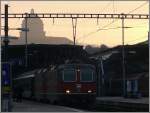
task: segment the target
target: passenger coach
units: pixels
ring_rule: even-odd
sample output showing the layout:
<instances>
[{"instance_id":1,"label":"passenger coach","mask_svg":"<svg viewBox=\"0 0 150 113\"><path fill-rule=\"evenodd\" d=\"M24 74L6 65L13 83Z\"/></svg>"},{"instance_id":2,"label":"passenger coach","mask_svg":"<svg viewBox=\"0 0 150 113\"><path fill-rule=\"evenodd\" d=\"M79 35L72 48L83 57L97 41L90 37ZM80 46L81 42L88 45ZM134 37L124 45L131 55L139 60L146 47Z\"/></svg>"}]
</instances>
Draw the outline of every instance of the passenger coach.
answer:
<instances>
[{"instance_id":1,"label":"passenger coach","mask_svg":"<svg viewBox=\"0 0 150 113\"><path fill-rule=\"evenodd\" d=\"M55 66L51 66L47 68L39 69L26 73L25 73L19 77L14 79L14 83L16 87L18 85L20 86L24 89L23 93L23 97L26 98L27 98L44 101L48 101L53 103L60 102L67 102L65 101L74 102L90 102L88 103L94 102L96 95L96 79L95 68L93 65L89 64L62 64L64 65Z\"/></svg>"}]
</instances>

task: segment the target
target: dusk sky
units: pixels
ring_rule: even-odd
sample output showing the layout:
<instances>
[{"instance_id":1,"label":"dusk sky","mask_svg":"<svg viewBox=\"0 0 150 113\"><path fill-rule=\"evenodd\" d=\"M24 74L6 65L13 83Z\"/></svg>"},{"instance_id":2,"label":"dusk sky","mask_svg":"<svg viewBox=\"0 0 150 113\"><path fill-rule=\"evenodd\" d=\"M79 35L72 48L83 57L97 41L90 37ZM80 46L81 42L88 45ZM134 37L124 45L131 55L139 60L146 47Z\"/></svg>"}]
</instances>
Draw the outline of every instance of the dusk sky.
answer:
<instances>
[{"instance_id":1,"label":"dusk sky","mask_svg":"<svg viewBox=\"0 0 150 113\"><path fill-rule=\"evenodd\" d=\"M24 1L21 2L17 1L9 1L8 3L10 7L9 8L9 13L23 13L27 12L29 13L32 8L34 9L35 13L100 13L98 14L105 13L114 13L118 14L122 13L141 14L148 14L148 1L94 1L72 1L68 2L62 1L63 2L57 1ZM110 29L108 28L112 28L121 27L121 20L107 19L100 19L98 20L99 24L97 24L97 19L78 19L77 22L77 33L76 38L78 43L86 45L87 44L98 46L102 44L105 44L111 47L113 46L120 45L121 43L122 36L122 32L121 28L117 29ZM133 20L129 19L131 20L125 20L125 26L128 27L134 27L129 29L125 29L125 44L135 44L135 43L144 41L148 39L148 20ZM51 19L42 19L44 26L44 30L46 34L46 36L66 37L71 40L73 40L72 25L72 20L70 19L55 19L55 22L53 26L53 20ZM12 19L10 20L9 21L9 27L12 28L16 28L21 27L22 19ZM115 22L114 23L104 29L108 29L110 30L102 30L98 32L96 32L97 30L102 28L106 25L112 22L113 21ZM9 34L14 36L18 36L19 38L19 31L9 31ZM4 2L5 4L4 0L1 5L1 12L4 13ZM4 25L4 20L1 19L2 25L3 27ZM3 36L4 32L2 32Z\"/></svg>"}]
</instances>

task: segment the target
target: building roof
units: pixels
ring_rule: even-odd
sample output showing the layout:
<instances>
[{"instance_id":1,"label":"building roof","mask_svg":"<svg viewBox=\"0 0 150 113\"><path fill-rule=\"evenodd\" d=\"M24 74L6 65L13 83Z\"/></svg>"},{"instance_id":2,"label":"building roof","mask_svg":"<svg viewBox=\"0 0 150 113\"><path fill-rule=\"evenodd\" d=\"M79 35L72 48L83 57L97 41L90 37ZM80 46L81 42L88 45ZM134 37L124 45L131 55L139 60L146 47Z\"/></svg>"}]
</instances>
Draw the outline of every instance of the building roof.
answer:
<instances>
[{"instance_id":1,"label":"building roof","mask_svg":"<svg viewBox=\"0 0 150 113\"><path fill-rule=\"evenodd\" d=\"M125 79L128 80L136 80L141 78L142 77L149 77L149 73L147 72L143 72L141 73L137 73L126 75ZM113 77L112 80L122 80L124 78L122 77Z\"/></svg>"}]
</instances>

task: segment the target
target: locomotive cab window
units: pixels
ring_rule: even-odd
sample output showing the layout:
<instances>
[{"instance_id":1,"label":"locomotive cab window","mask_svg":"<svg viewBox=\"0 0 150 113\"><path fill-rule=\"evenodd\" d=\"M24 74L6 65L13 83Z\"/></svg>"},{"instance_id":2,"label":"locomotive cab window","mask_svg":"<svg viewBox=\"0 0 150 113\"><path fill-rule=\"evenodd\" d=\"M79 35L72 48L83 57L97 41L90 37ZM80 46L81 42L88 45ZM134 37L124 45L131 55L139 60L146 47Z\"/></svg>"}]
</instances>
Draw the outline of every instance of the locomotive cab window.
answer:
<instances>
[{"instance_id":1,"label":"locomotive cab window","mask_svg":"<svg viewBox=\"0 0 150 113\"><path fill-rule=\"evenodd\" d=\"M93 70L91 69L81 69L80 78L81 82L93 82L94 80L93 74Z\"/></svg>"},{"instance_id":2,"label":"locomotive cab window","mask_svg":"<svg viewBox=\"0 0 150 113\"><path fill-rule=\"evenodd\" d=\"M74 69L67 69L63 71L63 78L64 82L72 82L76 81L76 74Z\"/></svg>"}]
</instances>

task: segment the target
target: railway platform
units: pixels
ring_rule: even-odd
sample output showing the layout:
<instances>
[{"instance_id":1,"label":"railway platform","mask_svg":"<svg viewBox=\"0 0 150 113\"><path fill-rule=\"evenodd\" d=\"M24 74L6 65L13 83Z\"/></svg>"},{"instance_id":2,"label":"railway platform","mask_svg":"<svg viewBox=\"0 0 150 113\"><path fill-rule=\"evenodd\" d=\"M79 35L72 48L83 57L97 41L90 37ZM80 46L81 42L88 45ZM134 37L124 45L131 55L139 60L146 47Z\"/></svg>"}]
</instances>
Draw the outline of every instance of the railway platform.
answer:
<instances>
[{"instance_id":1,"label":"railway platform","mask_svg":"<svg viewBox=\"0 0 150 113\"><path fill-rule=\"evenodd\" d=\"M106 109L112 111L132 111L136 112L134 111L148 112L149 110L149 98L147 97L136 98L132 98L116 97L97 97L96 100L96 108L99 109L104 109L104 110Z\"/></svg>"},{"instance_id":2,"label":"railway platform","mask_svg":"<svg viewBox=\"0 0 150 113\"><path fill-rule=\"evenodd\" d=\"M24 100L21 102L13 102L13 107L12 112L84 112L81 110L68 107L53 105L43 103L32 101Z\"/></svg>"}]
</instances>

